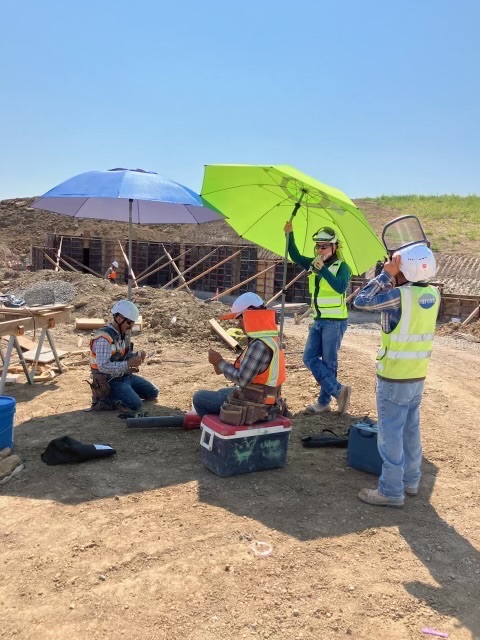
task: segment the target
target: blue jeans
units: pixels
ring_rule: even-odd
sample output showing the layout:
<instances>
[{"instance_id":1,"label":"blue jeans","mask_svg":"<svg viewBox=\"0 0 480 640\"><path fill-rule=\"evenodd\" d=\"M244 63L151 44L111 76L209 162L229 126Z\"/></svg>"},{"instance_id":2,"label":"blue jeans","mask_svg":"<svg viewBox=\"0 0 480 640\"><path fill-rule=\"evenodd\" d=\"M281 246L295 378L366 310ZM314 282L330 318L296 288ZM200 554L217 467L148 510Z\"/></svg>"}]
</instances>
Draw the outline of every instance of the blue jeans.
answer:
<instances>
[{"instance_id":1,"label":"blue jeans","mask_svg":"<svg viewBox=\"0 0 480 640\"><path fill-rule=\"evenodd\" d=\"M420 407L424 385L424 381L412 382L393 382L377 379L378 439L378 449L383 461L382 471L379 482L379 490L383 495L393 498L404 498L404 486L413 488L418 486L421 475L420 469L422 457L422 451L420 431Z\"/></svg>"},{"instance_id":2,"label":"blue jeans","mask_svg":"<svg viewBox=\"0 0 480 640\"><path fill-rule=\"evenodd\" d=\"M220 409L223 403L227 398L235 389L235 387L228 387L222 388L216 391L200 390L194 393L192 400L193 406L198 415L202 417L207 414L214 414L218 415L220 413Z\"/></svg>"},{"instance_id":3,"label":"blue jeans","mask_svg":"<svg viewBox=\"0 0 480 640\"><path fill-rule=\"evenodd\" d=\"M347 320L326 320L315 320L310 329L303 355L303 362L310 371L321 388L318 400L321 405L329 404L332 396L337 397L342 387L336 378L338 367L338 354L344 334L347 328Z\"/></svg>"},{"instance_id":4,"label":"blue jeans","mask_svg":"<svg viewBox=\"0 0 480 640\"><path fill-rule=\"evenodd\" d=\"M125 375L118 378L114 378L109 381L111 391L107 399L113 402L121 401L121 403L133 411L138 411L142 406L142 399L153 399L158 397L159 389L149 381L138 375Z\"/></svg>"}]
</instances>

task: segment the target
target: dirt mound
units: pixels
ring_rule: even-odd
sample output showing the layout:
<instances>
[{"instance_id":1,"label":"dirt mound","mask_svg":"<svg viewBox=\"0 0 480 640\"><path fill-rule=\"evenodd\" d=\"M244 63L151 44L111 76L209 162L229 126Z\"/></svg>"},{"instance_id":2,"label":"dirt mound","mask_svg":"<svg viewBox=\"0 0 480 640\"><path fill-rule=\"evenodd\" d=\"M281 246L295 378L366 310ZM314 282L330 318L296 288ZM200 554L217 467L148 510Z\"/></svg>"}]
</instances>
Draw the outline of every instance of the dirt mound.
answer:
<instances>
[{"instance_id":1,"label":"dirt mound","mask_svg":"<svg viewBox=\"0 0 480 640\"><path fill-rule=\"evenodd\" d=\"M128 227L127 223L98 220L84 220L31 208L34 198L14 199L0 201L0 228L2 232L2 244L0 244L0 265L12 255L21 261L29 257L31 245L45 245L45 233L78 236L87 229L92 237L98 237L125 240L128 236ZM220 221L197 225L193 224L133 225L133 240L156 242L193 242L214 244L229 243L238 243L240 238L227 223ZM249 243L241 239L242 244Z\"/></svg>"},{"instance_id":2,"label":"dirt mound","mask_svg":"<svg viewBox=\"0 0 480 640\"><path fill-rule=\"evenodd\" d=\"M208 320L227 312L228 307L219 302L205 303L182 291L166 291L146 286L138 289L134 289L132 293L133 301L139 306L143 319L142 335L151 343L177 341L203 347L207 346L212 334ZM66 282L74 287L75 293L72 303L74 309L72 320L81 317L111 319L110 311L116 300L127 298L127 287L122 285L114 286L91 275L69 272L56 272L49 270L31 273L27 271L2 288L4 292L21 294L22 291L40 283L52 285L56 282Z\"/></svg>"},{"instance_id":3,"label":"dirt mound","mask_svg":"<svg viewBox=\"0 0 480 640\"><path fill-rule=\"evenodd\" d=\"M476 338L480 338L480 320L476 321L477 322L472 322L464 326L460 323L456 322L449 322L444 324L436 330L439 335L447 335L455 337L463 338L467 335Z\"/></svg>"}]
</instances>

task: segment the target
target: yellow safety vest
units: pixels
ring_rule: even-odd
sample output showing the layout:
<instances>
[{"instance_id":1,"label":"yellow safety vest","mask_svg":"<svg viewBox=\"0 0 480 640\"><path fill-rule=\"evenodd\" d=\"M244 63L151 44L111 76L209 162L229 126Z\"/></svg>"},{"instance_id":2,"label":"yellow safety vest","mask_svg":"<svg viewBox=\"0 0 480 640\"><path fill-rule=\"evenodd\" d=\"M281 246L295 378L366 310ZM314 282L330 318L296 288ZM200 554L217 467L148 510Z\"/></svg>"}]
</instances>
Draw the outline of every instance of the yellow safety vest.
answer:
<instances>
[{"instance_id":1,"label":"yellow safety vest","mask_svg":"<svg viewBox=\"0 0 480 640\"><path fill-rule=\"evenodd\" d=\"M427 372L440 302L440 294L437 288L430 285L423 287L412 285L400 287L401 299L401 316L397 327L389 334L382 332L382 345L377 355L377 374L380 378L390 380L420 380L425 378Z\"/></svg>"},{"instance_id":2,"label":"yellow safety vest","mask_svg":"<svg viewBox=\"0 0 480 640\"><path fill-rule=\"evenodd\" d=\"M346 293L340 294L334 290L324 278L320 279L317 297L315 297L316 277L315 273L309 274L309 291L311 295L311 305L313 317L318 317L317 306L320 313L321 319L347 319L348 315L348 311L346 303ZM342 263L342 260L337 260L327 267L332 274L336 275Z\"/></svg>"}]
</instances>

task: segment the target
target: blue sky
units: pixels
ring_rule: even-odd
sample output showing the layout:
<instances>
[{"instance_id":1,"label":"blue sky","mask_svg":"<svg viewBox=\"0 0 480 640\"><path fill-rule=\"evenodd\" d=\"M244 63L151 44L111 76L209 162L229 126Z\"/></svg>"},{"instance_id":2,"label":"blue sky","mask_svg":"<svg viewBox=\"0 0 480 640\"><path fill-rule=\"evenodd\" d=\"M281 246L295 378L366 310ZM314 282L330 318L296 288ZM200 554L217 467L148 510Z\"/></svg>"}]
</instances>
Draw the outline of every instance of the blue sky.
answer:
<instances>
[{"instance_id":1,"label":"blue sky","mask_svg":"<svg viewBox=\"0 0 480 640\"><path fill-rule=\"evenodd\" d=\"M479 0L303 0L244 0L240 3L217 0L163 2L159 0L84 0L80 2L28 1L1 3L0 198L39 195L73 175L89 170L122 167L154 170L200 191L204 163L289 164L356 197L412 193L480 193L480 128L479 124L480 80Z\"/></svg>"}]
</instances>

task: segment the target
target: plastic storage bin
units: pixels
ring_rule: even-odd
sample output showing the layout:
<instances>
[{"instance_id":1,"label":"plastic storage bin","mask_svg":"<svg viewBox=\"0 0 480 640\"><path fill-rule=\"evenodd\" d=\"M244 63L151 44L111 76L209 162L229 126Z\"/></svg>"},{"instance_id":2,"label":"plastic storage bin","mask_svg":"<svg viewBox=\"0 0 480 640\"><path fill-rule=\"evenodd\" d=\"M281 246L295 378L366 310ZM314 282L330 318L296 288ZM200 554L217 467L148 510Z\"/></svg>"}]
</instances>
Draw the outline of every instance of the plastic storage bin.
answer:
<instances>
[{"instance_id":1,"label":"plastic storage bin","mask_svg":"<svg viewBox=\"0 0 480 640\"><path fill-rule=\"evenodd\" d=\"M13 448L14 438L14 420L16 408L16 402L14 398L6 396L0 396L0 450L7 448Z\"/></svg>"},{"instance_id":2,"label":"plastic storage bin","mask_svg":"<svg viewBox=\"0 0 480 640\"><path fill-rule=\"evenodd\" d=\"M382 468L382 460L378 450L377 442L378 428L376 423L370 424L360 422L350 426L348 446L348 465L358 470L380 476Z\"/></svg>"},{"instance_id":3,"label":"plastic storage bin","mask_svg":"<svg viewBox=\"0 0 480 640\"><path fill-rule=\"evenodd\" d=\"M291 424L289 419L282 417L249 426L234 426L225 424L221 422L218 415L207 415L202 418L201 428L202 432L200 441L202 456L202 462L206 467L219 476L225 477L281 467L285 465L286 461Z\"/></svg>"}]
</instances>

